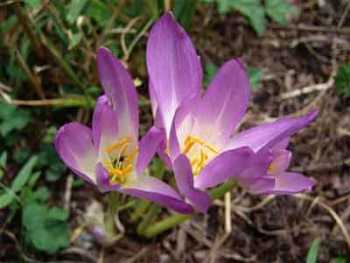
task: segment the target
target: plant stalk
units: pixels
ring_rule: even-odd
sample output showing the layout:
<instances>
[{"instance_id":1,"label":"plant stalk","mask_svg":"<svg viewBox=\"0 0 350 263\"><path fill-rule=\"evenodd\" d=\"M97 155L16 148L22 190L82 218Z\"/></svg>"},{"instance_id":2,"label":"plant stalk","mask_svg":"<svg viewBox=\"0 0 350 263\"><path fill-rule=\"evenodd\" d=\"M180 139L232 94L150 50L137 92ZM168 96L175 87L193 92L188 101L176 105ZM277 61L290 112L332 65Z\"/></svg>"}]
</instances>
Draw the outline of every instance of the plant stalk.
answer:
<instances>
[{"instance_id":1,"label":"plant stalk","mask_svg":"<svg viewBox=\"0 0 350 263\"><path fill-rule=\"evenodd\" d=\"M152 238L186 221L187 220L191 219L193 215L174 214L158 222L148 226L143 231L138 233L148 238ZM215 188L210 191L210 195L213 199L217 199L222 197L236 185L236 183L232 181L228 181L220 186Z\"/></svg>"}]
</instances>

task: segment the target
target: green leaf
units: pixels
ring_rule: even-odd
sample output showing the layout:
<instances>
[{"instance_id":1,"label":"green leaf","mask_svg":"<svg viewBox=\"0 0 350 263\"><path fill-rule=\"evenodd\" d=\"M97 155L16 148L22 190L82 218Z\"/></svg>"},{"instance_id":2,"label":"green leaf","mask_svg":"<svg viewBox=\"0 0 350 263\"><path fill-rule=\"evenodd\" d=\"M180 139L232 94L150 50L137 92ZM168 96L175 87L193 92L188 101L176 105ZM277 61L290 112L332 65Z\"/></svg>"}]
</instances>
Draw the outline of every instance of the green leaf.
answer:
<instances>
[{"instance_id":1,"label":"green leaf","mask_svg":"<svg viewBox=\"0 0 350 263\"><path fill-rule=\"evenodd\" d=\"M16 15L13 15L11 16L7 19L1 22L0 25L0 32L5 33L9 31L15 26L17 22L17 18Z\"/></svg>"},{"instance_id":2,"label":"green leaf","mask_svg":"<svg viewBox=\"0 0 350 263\"><path fill-rule=\"evenodd\" d=\"M75 22L82 12L83 9L87 3L87 0L71 0L71 1L67 6L67 10L66 8L67 13L66 16L66 20L71 24L75 23Z\"/></svg>"},{"instance_id":3,"label":"green leaf","mask_svg":"<svg viewBox=\"0 0 350 263\"><path fill-rule=\"evenodd\" d=\"M237 10L243 14L245 16L246 16L250 24L258 34L258 35L262 35L264 33L266 26L265 12L264 8L260 2L261 1L253 0L231 0L233 8Z\"/></svg>"},{"instance_id":4,"label":"green leaf","mask_svg":"<svg viewBox=\"0 0 350 263\"><path fill-rule=\"evenodd\" d=\"M50 193L48 189L48 188L43 186L43 187L38 188L34 193L33 191L33 196L34 200L40 201L42 202L47 201L48 197L49 199Z\"/></svg>"},{"instance_id":5,"label":"green leaf","mask_svg":"<svg viewBox=\"0 0 350 263\"><path fill-rule=\"evenodd\" d=\"M0 196L0 209L2 209L6 207L12 203L12 202L15 198L15 194L11 191L6 191L5 193Z\"/></svg>"},{"instance_id":6,"label":"green leaf","mask_svg":"<svg viewBox=\"0 0 350 263\"><path fill-rule=\"evenodd\" d=\"M17 163L23 163L30 157L32 153L30 149L28 148L24 148L20 147L22 148L17 148L14 150L13 157Z\"/></svg>"},{"instance_id":7,"label":"green leaf","mask_svg":"<svg viewBox=\"0 0 350 263\"><path fill-rule=\"evenodd\" d=\"M68 31L69 41L70 42L69 45L68 49L70 50L76 47L80 42L81 41L83 36L81 32L76 33L72 33L72 31Z\"/></svg>"},{"instance_id":8,"label":"green leaf","mask_svg":"<svg viewBox=\"0 0 350 263\"><path fill-rule=\"evenodd\" d=\"M41 144L38 163L38 166L42 168L46 168L45 176L46 180L50 182L54 182L58 180L66 168L65 168L64 164L60 161L56 152L52 144L52 140L51 138L50 143L45 143ZM52 136L48 136L48 138L46 139L48 139ZM52 132L47 132L50 133Z\"/></svg>"},{"instance_id":9,"label":"green leaf","mask_svg":"<svg viewBox=\"0 0 350 263\"><path fill-rule=\"evenodd\" d=\"M42 138L42 142L48 144L52 144L52 140L53 141L55 136L57 132L57 128L54 126L49 126L51 127L47 128L46 133L43 139Z\"/></svg>"},{"instance_id":10,"label":"green leaf","mask_svg":"<svg viewBox=\"0 0 350 263\"><path fill-rule=\"evenodd\" d=\"M288 15L298 12L295 6L285 0L265 0L265 6L267 15L268 15L276 22L282 25L287 25L288 21Z\"/></svg>"},{"instance_id":11,"label":"green leaf","mask_svg":"<svg viewBox=\"0 0 350 263\"><path fill-rule=\"evenodd\" d=\"M32 8L37 8L41 5L42 1L40 0L25 0L25 2L24 0L25 4Z\"/></svg>"},{"instance_id":12,"label":"green leaf","mask_svg":"<svg viewBox=\"0 0 350 263\"><path fill-rule=\"evenodd\" d=\"M319 239L315 239L312 243L307 254L306 263L317 263L317 261L318 253L321 242L321 240Z\"/></svg>"},{"instance_id":13,"label":"green leaf","mask_svg":"<svg viewBox=\"0 0 350 263\"><path fill-rule=\"evenodd\" d=\"M6 136L11 132L15 130L20 130L26 126L29 122L30 120L30 116L28 112L20 109L17 109L15 106L4 103L0 103L0 133L2 136Z\"/></svg>"},{"instance_id":14,"label":"green leaf","mask_svg":"<svg viewBox=\"0 0 350 263\"><path fill-rule=\"evenodd\" d=\"M147 10L147 6L145 6L144 0L132 0L134 1L129 1L129 4L124 5L123 13L130 17L136 17L143 14L145 11L149 11ZM156 2L154 1L147 1L150 2Z\"/></svg>"},{"instance_id":15,"label":"green leaf","mask_svg":"<svg viewBox=\"0 0 350 263\"><path fill-rule=\"evenodd\" d=\"M43 186L41 187L40 187L35 191L30 190L22 192L23 194L21 197L22 201L23 199L24 201L23 205L25 206L29 204L34 202L38 203L42 203L48 200L50 193L47 187Z\"/></svg>"},{"instance_id":16,"label":"green leaf","mask_svg":"<svg viewBox=\"0 0 350 263\"><path fill-rule=\"evenodd\" d=\"M83 186L84 185L84 181L78 178L74 180L72 184L73 189L74 188L78 188Z\"/></svg>"},{"instance_id":17,"label":"green leaf","mask_svg":"<svg viewBox=\"0 0 350 263\"><path fill-rule=\"evenodd\" d=\"M335 82L336 90L339 95L343 95L345 97L349 97L350 95L350 63L348 63L340 66L335 77Z\"/></svg>"},{"instance_id":18,"label":"green leaf","mask_svg":"<svg viewBox=\"0 0 350 263\"><path fill-rule=\"evenodd\" d=\"M253 90L255 90L259 87L260 83L263 73L261 69L252 67L248 67L247 70L248 74Z\"/></svg>"},{"instance_id":19,"label":"green leaf","mask_svg":"<svg viewBox=\"0 0 350 263\"><path fill-rule=\"evenodd\" d=\"M192 22L192 18L195 12L197 3L197 0L176 0L178 1L174 1L174 14L177 19L186 29L190 28Z\"/></svg>"},{"instance_id":20,"label":"green leaf","mask_svg":"<svg viewBox=\"0 0 350 263\"><path fill-rule=\"evenodd\" d=\"M336 257L334 262L337 263L344 263L348 262L346 257L344 256L340 256Z\"/></svg>"},{"instance_id":21,"label":"green leaf","mask_svg":"<svg viewBox=\"0 0 350 263\"><path fill-rule=\"evenodd\" d=\"M54 207L50 209L48 216L50 220L54 220L65 221L68 219L68 212L66 210L55 207Z\"/></svg>"},{"instance_id":22,"label":"green leaf","mask_svg":"<svg viewBox=\"0 0 350 263\"><path fill-rule=\"evenodd\" d=\"M40 177L41 175L41 171L36 171L38 172L33 172L27 184L29 188L33 188L36 183Z\"/></svg>"},{"instance_id":23,"label":"green leaf","mask_svg":"<svg viewBox=\"0 0 350 263\"><path fill-rule=\"evenodd\" d=\"M22 189L22 188L26 183L31 175L32 175L32 171L37 162L37 156L32 156L22 168L14 180L12 184L11 189L15 192L17 192Z\"/></svg>"},{"instance_id":24,"label":"green leaf","mask_svg":"<svg viewBox=\"0 0 350 263\"><path fill-rule=\"evenodd\" d=\"M55 163L54 162L52 166L50 166L45 175L46 180L49 182L54 182L58 180L61 176L62 174L66 169L65 165L63 163L59 162Z\"/></svg>"},{"instance_id":25,"label":"green leaf","mask_svg":"<svg viewBox=\"0 0 350 263\"><path fill-rule=\"evenodd\" d=\"M0 159L0 167L6 168L4 167L6 167L7 159L7 152L5 151L1 154Z\"/></svg>"},{"instance_id":26,"label":"green leaf","mask_svg":"<svg viewBox=\"0 0 350 263\"><path fill-rule=\"evenodd\" d=\"M99 25L100 26L104 26L109 20L109 19L112 15L112 10L104 3L100 1L96 0L90 0L88 6L86 13L86 15L94 19Z\"/></svg>"},{"instance_id":27,"label":"green leaf","mask_svg":"<svg viewBox=\"0 0 350 263\"><path fill-rule=\"evenodd\" d=\"M216 65L212 63L209 63L205 64L204 72L205 70L204 78L204 82L205 86L209 85L210 82L216 73L218 69Z\"/></svg>"},{"instance_id":28,"label":"green leaf","mask_svg":"<svg viewBox=\"0 0 350 263\"><path fill-rule=\"evenodd\" d=\"M160 10L163 10L160 7L159 1L144 1L144 8L147 12L149 17L152 18L157 18L159 15Z\"/></svg>"},{"instance_id":29,"label":"green leaf","mask_svg":"<svg viewBox=\"0 0 350 263\"><path fill-rule=\"evenodd\" d=\"M68 215L67 212L60 208L55 207L51 208L51 209L45 206L34 202L29 204L24 208L22 216L22 225L24 229L24 233L26 242L31 244L37 249L51 254L56 252L61 249L66 248L69 244L69 230L67 222Z\"/></svg>"},{"instance_id":30,"label":"green leaf","mask_svg":"<svg viewBox=\"0 0 350 263\"><path fill-rule=\"evenodd\" d=\"M0 181L4 175L5 170L7 161L7 152L5 151L1 154L0 159Z\"/></svg>"},{"instance_id":31,"label":"green leaf","mask_svg":"<svg viewBox=\"0 0 350 263\"><path fill-rule=\"evenodd\" d=\"M263 6L260 1L256 0L216 0L219 13L224 14L232 10L236 10L242 14L247 18L249 23L258 34L260 35L265 31L266 25L265 11ZM207 0L204 2L212 2Z\"/></svg>"}]
</instances>

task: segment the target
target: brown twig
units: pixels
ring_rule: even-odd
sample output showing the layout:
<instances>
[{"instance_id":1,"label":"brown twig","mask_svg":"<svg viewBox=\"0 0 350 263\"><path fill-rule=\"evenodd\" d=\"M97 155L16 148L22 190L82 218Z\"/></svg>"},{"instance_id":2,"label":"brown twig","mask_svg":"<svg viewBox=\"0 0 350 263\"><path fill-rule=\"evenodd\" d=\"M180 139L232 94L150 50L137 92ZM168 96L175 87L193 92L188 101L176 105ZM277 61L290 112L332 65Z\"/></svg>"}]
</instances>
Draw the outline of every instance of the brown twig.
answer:
<instances>
[{"instance_id":1,"label":"brown twig","mask_svg":"<svg viewBox=\"0 0 350 263\"><path fill-rule=\"evenodd\" d=\"M348 14L350 10L350 2L348 2L346 7L337 25L338 30L340 28L341 28L345 21Z\"/></svg>"},{"instance_id":2,"label":"brown twig","mask_svg":"<svg viewBox=\"0 0 350 263\"><path fill-rule=\"evenodd\" d=\"M109 33L111 29L112 29L116 18L117 18L121 11L122 7L126 6L125 5L125 0L121 0L123 1L118 1L118 4L116 8L115 7L111 17L110 18L107 23L97 42L97 47L99 47L103 45L105 41L106 37Z\"/></svg>"},{"instance_id":3,"label":"brown twig","mask_svg":"<svg viewBox=\"0 0 350 263\"><path fill-rule=\"evenodd\" d=\"M139 251L136 255L131 258L122 262L126 263L131 263L138 262L139 258L140 259L149 252L149 247L145 247Z\"/></svg>"},{"instance_id":4,"label":"brown twig","mask_svg":"<svg viewBox=\"0 0 350 263\"><path fill-rule=\"evenodd\" d=\"M150 27L151 26L153 22L153 18L151 18L144 26L140 31L134 38L129 46L127 50L127 54L126 55L123 59L125 61L126 61L130 58L129 57L137 43Z\"/></svg>"},{"instance_id":5,"label":"brown twig","mask_svg":"<svg viewBox=\"0 0 350 263\"><path fill-rule=\"evenodd\" d=\"M9 92L13 89L12 88L8 86L1 82L0 83L0 90L4 91Z\"/></svg>"},{"instance_id":6,"label":"brown twig","mask_svg":"<svg viewBox=\"0 0 350 263\"><path fill-rule=\"evenodd\" d=\"M67 178L66 183L64 198L64 208L67 212L68 211L70 210L70 206L71 196L72 190L71 192L73 181L73 177L71 173Z\"/></svg>"},{"instance_id":7,"label":"brown twig","mask_svg":"<svg viewBox=\"0 0 350 263\"><path fill-rule=\"evenodd\" d=\"M318 91L322 91L330 89L333 85L334 83L334 79L332 78L327 81L328 82L317 84L312 85L296 90L295 90L281 94L281 98L282 100L294 98L299 96L308 94L314 92Z\"/></svg>"},{"instance_id":8,"label":"brown twig","mask_svg":"<svg viewBox=\"0 0 350 263\"><path fill-rule=\"evenodd\" d=\"M64 255L75 254L80 256L85 260L89 262L93 262L93 263L97 262L96 258L87 251L77 247L70 247L60 253L62 255Z\"/></svg>"},{"instance_id":9,"label":"brown twig","mask_svg":"<svg viewBox=\"0 0 350 263\"><path fill-rule=\"evenodd\" d=\"M304 194L298 194L294 196L300 199L310 201L318 205L327 211L331 216L339 227L342 233L349 248L350 250L350 236L347 229L344 224L344 223L337 213L335 212L333 208L318 199L316 201L315 198L310 197Z\"/></svg>"},{"instance_id":10,"label":"brown twig","mask_svg":"<svg viewBox=\"0 0 350 263\"><path fill-rule=\"evenodd\" d=\"M323 26L308 25L304 24L294 25L290 25L286 27L282 26L276 25L271 24L270 26L272 29L281 30L296 30L301 31L320 32L332 33L345 34L350 34L350 28L339 28Z\"/></svg>"},{"instance_id":11,"label":"brown twig","mask_svg":"<svg viewBox=\"0 0 350 263\"><path fill-rule=\"evenodd\" d=\"M171 0L164 0L164 11L167 12L171 11Z\"/></svg>"},{"instance_id":12,"label":"brown twig","mask_svg":"<svg viewBox=\"0 0 350 263\"><path fill-rule=\"evenodd\" d=\"M8 231L4 231L4 234L9 237L12 241L14 241L17 251L18 252L20 257L26 262L35 263L43 263L43 261L38 261L40 260L33 259L27 256L24 252L19 241L17 240L16 236L12 233Z\"/></svg>"},{"instance_id":13,"label":"brown twig","mask_svg":"<svg viewBox=\"0 0 350 263\"><path fill-rule=\"evenodd\" d=\"M231 192L227 192L224 197L225 209L225 233L227 234L231 233L232 229L232 222L231 205Z\"/></svg>"},{"instance_id":14,"label":"brown twig","mask_svg":"<svg viewBox=\"0 0 350 263\"><path fill-rule=\"evenodd\" d=\"M41 85L41 81L37 75L31 71L29 67L22 56L18 50L16 50L15 55L16 53L16 58L20 66L24 71L29 78L31 85L36 93L41 99L45 99L45 95Z\"/></svg>"},{"instance_id":15,"label":"brown twig","mask_svg":"<svg viewBox=\"0 0 350 263\"><path fill-rule=\"evenodd\" d=\"M218 251L223 244L227 239L229 236L230 235L226 233L222 236L217 238L214 243L210 251L208 262L211 263L215 263L217 258L218 252Z\"/></svg>"},{"instance_id":16,"label":"brown twig","mask_svg":"<svg viewBox=\"0 0 350 263\"><path fill-rule=\"evenodd\" d=\"M124 54L123 61L127 61L130 55L127 47L125 38L127 33L129 32L136 23L141 17L136 17L131 20L130 21L125 28L125 30L121 35L121 36L120 40L122 49Z\"/></svg>"}]
</instances>

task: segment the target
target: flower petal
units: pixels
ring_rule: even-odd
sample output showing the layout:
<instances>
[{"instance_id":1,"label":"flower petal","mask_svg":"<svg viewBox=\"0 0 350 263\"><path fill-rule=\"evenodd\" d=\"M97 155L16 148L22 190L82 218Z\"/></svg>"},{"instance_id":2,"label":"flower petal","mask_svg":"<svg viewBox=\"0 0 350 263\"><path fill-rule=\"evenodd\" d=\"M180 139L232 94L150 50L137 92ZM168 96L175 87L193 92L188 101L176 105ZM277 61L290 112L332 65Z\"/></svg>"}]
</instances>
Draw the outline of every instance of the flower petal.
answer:
<instances>
[{"instance_id":1,"label":"flower petal","mask_svg":"<svg viewBox=\"0 0 350 263\"><path fill-rule=\"evenodd\" d=\"M120 133L118 127L118 114L117 110L114 110L110 104L106 95L103 95L98 98L96 106L94 111L92 125L92 132L94 144L97 149L106 147L106 146L114 141L118 138Z\"/></svg>"},{"instance_id":2,"label":"flower petal","mask_svg":"<svg viewBox=\"0 0 350 263\"><path fill-rule=\"evenodd\" d=\"M190 99L199 94L202 81L202 71L199 59L189 37L181 26L176 23L170 13L166 13L153 25L147 45L147 64L148 72L150 77L151 101L156 103L152 109L158 108L162 118L162 124L166 131L167 136L169 135L172 121L176 110L183 101Z\"/></svg>"},{"instance_id":3,"label":"flower petal","mask_svg":"<svg viewBox=\"0 0 350 263\"><path fill-rule=\"evenodd\" d=\"M272 150L283 150L287 148L289 144L290 140L290 137L287 137L283 139L279 142L273 145Z\"/></svg>"},{"instance_id":4,"label":"flower petal","mask_svg":"<svg viewBox=\"0 0 350 263\"><path fill-rule=\"evenodd\" d=\"M155 127L152 127L143 137L139 143L139 153L136 166L136 170L139 174L140 173L145 169L155 154L161 145L162 141L164 140L163 133L162 131Z\"/></svg>"},{"instance_id":5,"label":"flower petal","mask_svg":"<svg viewBox=\"0 0 350 263\"><path fill-rule=\"evenodd\" d=\"M274 187L275 187L276 179L272 176L261 176L261 173L260 175L252 176L248 176L240 177L238 180L239 184L243 187L247 189L250 193L257 194L265 194L269 192L273 191Z\"/></svg>"},{"instance_id":6,"label":"flower petal","mask_svg":"<svg viewBox=\"0 0 350 263\"><path fill-rule=\"evenodd\" d=\"M241 148L224 152L219 155L214 159L208 163L199 175L195 177L194 183L196 188L203 189L213 187L226 181L230 178L234 178L239 176L244 170L248 169L252 162L255 155L252 150L247 147Z\"/></svg>"},{"instance_id":7,"label":"flower petal","mask_svg":"<svg viewBox=\"0 0 350 263\"><path fill-rule=\"evenodd\" d=\"M91 183L96 183L95 172L95 168L97 161L97 153L94 147L91 133L91 129L81 124L76 122L72 122L61 127L57 133L54 142L56 150L63 161L73 172L80 176L85 180Z\"/></svg>"},{"instance_id":8,"label":"flower petal","mask_svg":"<svg viewBox=\"0 0 350 263\"><path fill-rule=\"evenodd\" d=\"M315 180L311 178L306 177L303 175L299 173L289 172L285 172L279 174L275 176L276 181L275 186L273 190L267 193L283 195L284 194L293 194L306 191L311 191L313 186L315 185Z\"/></svg>"},{"instance_id":9,"label":"flower petal","mask_svg":"<svg viewBox=\"0 0 350 263\"><path fill-rule=\"evenodd\" d=\"M270 150L265 150L259 152L252 158L248 168L243 171L239 176L235 178L239 184L248 190L249 192L258 194L260 193L264 193L273 189L275 185L275 177L267 175L268 168L272 161L274 157Z\"/></svg>"},{"instance_id":10,"label":"flower petal","mask_svg":"<svg viewBox=\"0 0 350 263\"><path fill-rule=\"evenodd\" d=\"M272 175L276 175L285 171L286 171L290 164L291 160L292 154L290 151L284 150L274 150L272 151L274 158L273 160L269 166L268 172Z\"/></svg>"},{"instance_id":11,"label":"flower petal","mask_svg":"<svg viewBox=\"0 0 350 263\"><path fill-rule=\"evenodd\" d=\"M101 163L98 163L96 166L96 182L98 189L102 192L119 191L121 187L121 185L117 184L110 185L110 179L108 173Z\"/></svg>"},{"instance_id":12,"label":"flower petal","mask_svg":"<svg viewBox=\"0 0 350 263\"><path fill-rule=\"evenodd\" d=\"M199 130L213 130L212 133L219 137L226 138L232 135L234 129L238 124L246 112L248 106L250 94L250 83L244 67L239 59L228 61L221 67L208 88L195 114L196 123L200 124Z\"/></svg>"},{"instance_id":13,"label":"flower petal","mask_svg":"<svg viewBox=\"0 0 350 263\"><path fill-rule=\"evenodd\" d=\"M193 206L197 210L203 213L206 213L211 203L211 200L208 194L205 192L195 188L194 185L194 181L191 166L186 156L181 154L174 162L173 165L174 172L178 188L181 194L185 196Z\"/></svg>"},{"instance_id":14,"label":"flower petal","mask_svg":"<svg viewBox=\"0 0 350 263\"><path fill-rule=\"evenodd\" d=\"M230 142L226 148L229 149L233 149L238 148L243 146L247 146L251 148L254 152L271 147L297 132L299 130L306 126L316 118L318 111L312 111L307 114L303 116L299 117L288 117L282 118L272 123L268 123L249 129L237 134L232 137Z\"/></svg>"},{"instance_id":15,"label":"flower petal","mask_svg":"<svg viewBox=\"0 0 350 263\"><path fill-rule=\"evenodd\" d=\"M97 62L100 81L108 98L109 99L113 109L118 111L119 123L128 124L126 128L131 129L130 133L133 133L135 137L138 137L138 127L139 123L138 116L138 104L136 91L131 77L122 64L113 55L107 48L100 48L97 53Z\"/></svg>"},{"instance_id":16,"label":"flower petal","mask_svg":"<svg viewBox=\"0 0 350 263\"><path fill-rule=\"evenodd\" d=\"M99 188L101 192L118 191L130 195L134 197L145 199L159 204L180 213L185 214L189 214L193 212L193 208L185 202L182 199L178 193L165 183L156 178L148 176L142 175L141 174L133 177L126 185L121 185L117 184L111 185L109 180L107 171L104 168L100 162L96 167L97 177L97 183Z\"/></svg>"},{"instance_id":17,"label":"flower petal","mask_svg":"<svg viewBox=\"0 0 350 263\"><path fill-rule=\"evenodd\" d=\"M175 113L171 127L168 144L169 155L172 160L176 159L180 153L181 149L180 144L184 142L186 135L192 134L192 130L194 122L193 115L193 110L198 104L200 97L193 98L195 99L188 100L181 104Z\"/></svg>"},{"instance_id":18,"label":"flower petal","mask_svg":"<svg viewBox=\"0 0 350 263\"><path fill-rule=\"evenodd\" d=\"M127 194L137 197L146 199L159 204L180 213L187 214L192 213L193 211L192 207L185 202L181 198L176 191L173 190L170 186L156 178L148 176L143 175L139 175L135 181L130 185L126 187L122 187L120 191Z\"/></svg>"}]
</instances>

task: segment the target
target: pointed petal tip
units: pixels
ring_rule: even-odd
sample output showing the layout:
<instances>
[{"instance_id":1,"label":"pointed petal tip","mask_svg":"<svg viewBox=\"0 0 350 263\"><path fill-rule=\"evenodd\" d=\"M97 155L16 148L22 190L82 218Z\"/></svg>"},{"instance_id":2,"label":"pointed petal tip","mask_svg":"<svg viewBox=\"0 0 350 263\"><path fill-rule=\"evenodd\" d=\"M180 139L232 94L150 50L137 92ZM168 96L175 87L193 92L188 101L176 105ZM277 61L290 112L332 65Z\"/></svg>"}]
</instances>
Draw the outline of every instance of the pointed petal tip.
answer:
<instances>
[{"instance_id":1,"label":"pointed petal tip","mask_svg":"<svg viewBox=\"0 0 350 263\"><path fill-rule=\"evenodd\" d=\"M104 47L102 47L97 50L97 67L100 83L114 110L118 107L118 116L122 119L129 120L131 126L136 135L138 132L138 110L137 95L132 78L125 65L108 49Z\"/></svg>"},{"instance_id":2,"label":"pointed petal tip","mask_svg":"<svg viewBox=\"0 0 350 263\"><path fill-rule=\"evenodd\" d=\"M231 59L224 63L220 68L209 85L209 86L197 111L196 114L201 121L200 122L217 130L217 132L221 133L224 140L231 136L233 132L245 114L249 103L251 88L249 79L246 71L240 59Z\"/></svg>"},{"instance_id":3,"label":"pointed petal tip","mask_svg":"<svg viewBox=\"0 0 350 263\"><path fill-rule=\"evenodd\" d=\"M314 121L317 117L320 111L319 109L315 108L311 110L307 113L307 117L310 121L310 122Z\"/></svg>"},{"instance_id":4,"label":"pointed petal tip","mask_svg":"<svg viewBox=\"0 0 350 263\"><path fill-rule=\"evenodd\" d=\"M101 62L101 59L105 59L108 56L113 56L112 52L107 48L105 47L102 47L98 48L98 49L96 53L97 63Z\"/></svg>"},{"instance_id":5,"label":"pointed petal tip","mask_svg":"<svg viewBox=\"0 0 350 263\"><path fill-rule=\"evenodd\" d=\"M157 109L159 119L161 120L161 127L166 129L166 134L169 135L173 118L177 108L185 101L194 97L200 93L202 78L202 68L195 48L190 38L180 24L176 22L171 13L165 13L153 26L149 35L146 54L147 66L149 76L151 93L150 92L153 109Z\"/></svg>"},{"instance_id":6,"label":"pointed petal tip","mask_svg":"<svg viewBox=\"0 0 350 263\"><path fill-rule=\"evenodd\" d=\"M164 23L177 24L177 23L172 12L170 11L168 11L164 13L159 19L156 23Z\"/></svg>"},{"instance_id":7,"label":"pointed petal tip","mask_svg":"<svg viewBox=\"0 0 350 263\"><path fill-rule=\"evenodd\" d=\"M166 30L170 30L180 39L187 37L187 34L184 29L176 20L173 14L173 13L168 11L163 14L154 24L151 30L150 34L150 38L154 35L155 35L159 34L158 30L162 31L166 29Z\"/></svg>"},{"instance_id":8,"label":"pointed petal tip","mask_svg":"<svg viewBox=\"0 0 350 263\"><path fill-rule=\"evenodd\" d=\"M315 185L316 185L316 181L315 179L311 177L307 177L302 174L297 173L293 172L285 172L276 176L276 183L275 187L271 193L273 194L282 195L287 195L294 194L302 192L307 192L312 191Z\"/></svg>"},{"instance_id":9,"label":"pointed petal tip","mask_svg":"<svg viewBox=\"0 0 350 263\"><path fill-rule=\"evenodd\" d=\"M224 63L226 64L230 64L235 66L235 65L239 66L242 70L246 71L246 67L244 61L242 57L235 57L237 58L233 58L229 60L226 62Z\"/></svg>"}]
</instances>

